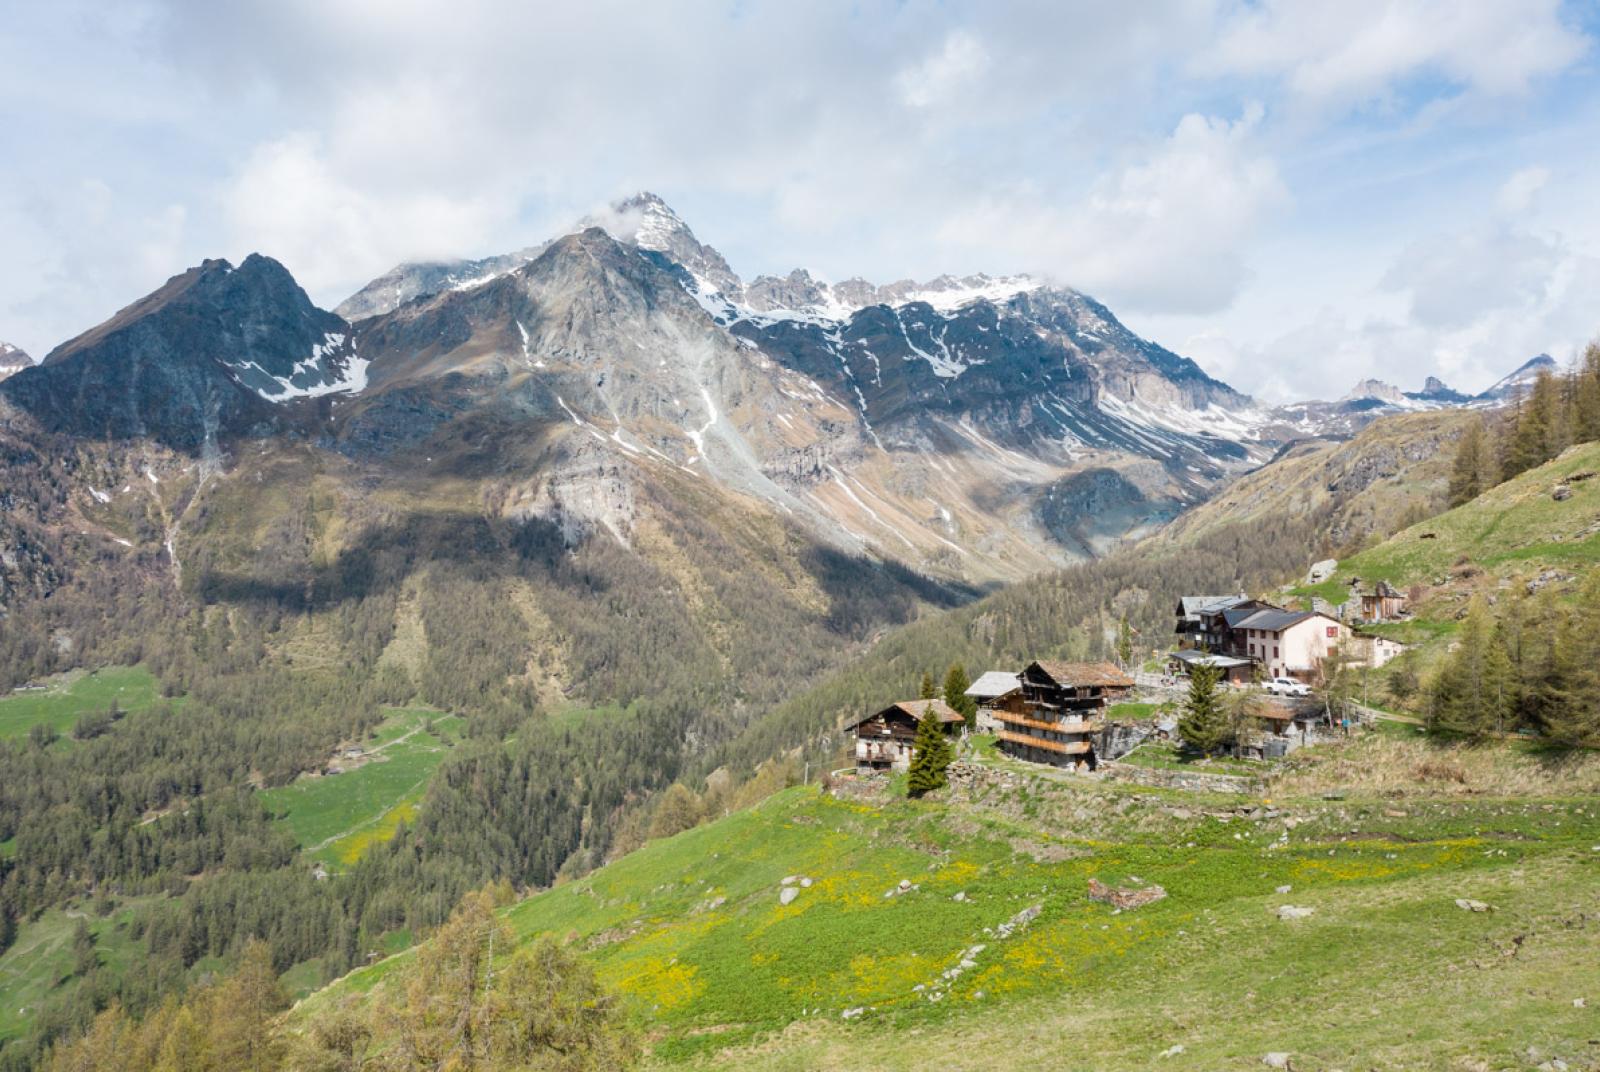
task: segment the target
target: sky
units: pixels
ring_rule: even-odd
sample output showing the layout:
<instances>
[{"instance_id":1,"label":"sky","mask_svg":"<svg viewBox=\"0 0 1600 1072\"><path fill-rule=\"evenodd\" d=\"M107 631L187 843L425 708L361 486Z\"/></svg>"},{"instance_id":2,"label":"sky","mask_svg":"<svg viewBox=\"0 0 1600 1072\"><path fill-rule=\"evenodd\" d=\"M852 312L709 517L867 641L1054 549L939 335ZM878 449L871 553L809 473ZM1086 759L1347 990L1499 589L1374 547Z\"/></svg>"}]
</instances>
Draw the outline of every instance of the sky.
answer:
<instances>
[{"instance_id":1,"label":"sky","mask_svg":"<svg viewBox=\"0 0 1600 1072\"><path fill-rule=\"evenodd\" d=\"M1211 373L1267 401L1339 396L1367 376L1415 389L1432 374L1461 389L1479 390L1539 351L1568 361L1600 328L1600 0L1340 0L1142 0L1138 3L680 0L664 3L371 0L0 0L0 337L41 355L202 259L260 251L283 261L317 302L329 307L400 261L508 252L562 232L587 211L643 188L659 194L745 278L803 267L825 278L924 279L946 272L1033 273L1095 295L1137 332L1198 361Z\"/></svg>"}]
</instances>

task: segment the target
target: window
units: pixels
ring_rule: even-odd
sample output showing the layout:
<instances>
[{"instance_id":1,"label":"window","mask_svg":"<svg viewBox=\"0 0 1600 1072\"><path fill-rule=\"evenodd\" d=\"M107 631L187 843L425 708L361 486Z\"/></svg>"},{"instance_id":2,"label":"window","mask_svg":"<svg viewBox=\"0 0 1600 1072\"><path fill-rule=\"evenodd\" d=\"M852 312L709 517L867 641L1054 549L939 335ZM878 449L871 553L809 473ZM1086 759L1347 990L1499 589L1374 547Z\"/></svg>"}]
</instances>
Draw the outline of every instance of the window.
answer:
<instances>
[{"instance_id":1,"label":"window","mask_svg":"<svg viewBox=\"0 0 1600 1072\"><path fill-rule=\"evenodd\" d=\"M1338 626L1329 626L1326 630L1326 636L1330 639L1336 639L1338 636Z\"/></svg>"},{"instance_id":2,"label":"window","mask_svg":"<svg viewBox=\"0 0 1600 1072\"><path fill-rule=\"evenodd\" d=\"M1279 658L1279 649L1276 645L1273 648L1273 659Z\"/></svg>"}]
</instances>

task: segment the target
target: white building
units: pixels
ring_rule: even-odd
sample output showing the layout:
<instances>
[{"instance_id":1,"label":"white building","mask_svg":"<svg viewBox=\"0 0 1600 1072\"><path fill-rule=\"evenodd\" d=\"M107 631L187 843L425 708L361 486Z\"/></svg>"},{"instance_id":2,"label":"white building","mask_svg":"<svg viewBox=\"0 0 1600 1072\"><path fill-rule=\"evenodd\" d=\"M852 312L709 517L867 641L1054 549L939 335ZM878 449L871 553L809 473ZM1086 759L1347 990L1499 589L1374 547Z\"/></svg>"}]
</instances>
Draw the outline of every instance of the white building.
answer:
<instances>
[{"instance_id":1,"label":"white building","mask_svg":"<svg viewBox=\"0 0 1600 1072\"><path fill-rule=\"evenodd\" d=\"M1237 644L1242 646L1245 654L1259 661L1267 677L1292 677L1309 681L1315 678L1324 659L1349 636L1349 630L1343 624L1323 613L1269 609L1262 609L1238 622L1234 627Z\"/></svg>"}]
</instances>

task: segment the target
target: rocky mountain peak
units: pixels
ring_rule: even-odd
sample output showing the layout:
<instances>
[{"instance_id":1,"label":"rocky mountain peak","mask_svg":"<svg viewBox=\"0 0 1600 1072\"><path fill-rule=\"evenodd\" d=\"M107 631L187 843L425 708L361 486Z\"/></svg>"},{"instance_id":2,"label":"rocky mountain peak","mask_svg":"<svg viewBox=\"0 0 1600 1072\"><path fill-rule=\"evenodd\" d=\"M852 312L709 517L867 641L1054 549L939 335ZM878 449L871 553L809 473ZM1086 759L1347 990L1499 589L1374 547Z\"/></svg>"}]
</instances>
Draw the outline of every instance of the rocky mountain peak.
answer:
<instances>
[{"instance_id":1,"label":"rocky mountain peak","mask_svg":"<svg viewBox=\"0 0 1600 1072\"><path fill-rule=\"evenodd\" d=\"M627 198L614 202L605 210L591 215L580 221L578 228L599 227L621 242L663 254L691 273L706 290L735 296L743 290L742 282L719 251L699 241L686 223L661 197L647 191L642 191Z\"/></svg>"},{"instance_id":2,"label":"rocky mountain peak","mask_svg":"<svg viewBox=\"0 0 1600 1072\"><path fill-rule=\"evenodd\" d=\"M1511 398L1514 394L1531 386L1541 372L1559 372L1559 365L1550 355L1542 353L1526 361L1511 373L1477 396L1478 401L1499 401Z\"/></svg>"},{"instance_id":3,"label":"rocky mountain peak","mask_svg":"<svg viewBox=\"0 0 1600 1072\"><path fill-rule=\"evenodd\" d=\"M1428 376L1425 381L1423 389L1423 394L1440 394L1453 391L1452 389L1440 379L1434 376Z\"/></svg>"},{"instance_id":4,"label":"rocky mountain peak","mask_svg":"<svg viewBox=\"0 0 1600 1072\"><path fill-rule=\"evenodd\" d=\"M316 307L279 261L253 253L236 267L223 259L210 259L180 274L99 325L52 350L40 365L7 378L0 386L9 401L50 430L114 439L149 437L186 452L199 449L223 437L272 420L272 403L362 389L367 363L356 356L352 331L342 318Z\"/></svg>"},{"instance_id":5,"label":"rocky mountain peak","mask_svg":"<svg viewBox=\"0 0 1600 1072\"><path fill-rule=\"evenodd\" d=\"M0 381L33 365L31 357L21 349L11 344L0 341Z\"/></svg>"},{"instance_id":6,"label":"rocky mountain peak","mask_svg":"<svg viewBox=\"0 0 1600 1072\"><path fill-rule=\"evenodd\" d=\"M1395 386L1373 378L1368 378L1357 383L1340 401L1349 402L1371 399L1397 404L1404 403L1405 395Z\"/></svg>"}]
</instances>

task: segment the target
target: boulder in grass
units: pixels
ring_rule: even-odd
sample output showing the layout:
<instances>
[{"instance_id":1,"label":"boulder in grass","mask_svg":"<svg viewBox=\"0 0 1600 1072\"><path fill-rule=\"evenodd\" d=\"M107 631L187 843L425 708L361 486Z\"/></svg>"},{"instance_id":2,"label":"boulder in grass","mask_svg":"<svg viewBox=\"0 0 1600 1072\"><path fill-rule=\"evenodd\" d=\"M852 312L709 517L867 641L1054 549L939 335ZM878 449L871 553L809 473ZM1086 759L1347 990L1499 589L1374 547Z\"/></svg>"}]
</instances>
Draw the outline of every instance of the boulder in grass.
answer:
<instances>
[{"instance_id":1,"label":"boulder in grass","mask_svg":"<svg viewBox=\"0 0 1600 1072\"><path fill-rule=\"evenodd\" d=\"M1472 899L1464 898L1457 898L1454 903L1460 909L1477 913L1489 912L1493 911L1493 907L1487 903Z\"/></svg>"},{"instance_id":2,"label":"boulder in grass","mask_svg":"<svg viewBox=\"0 0 1600 1072\"><path fill-rule=\"evenodd\" d=\"M1129 910L1138 908L1166 897L1166 891L1159 884L1135 888L1113 888L1092 877L1089 881L1089 891L1088 895L1091 900L1109 904L1120 910Z\"/></svg>"},{"instance_id":3,"label":"boulder in grass","mask_svg":"<svg viewBox=\"0 0 1600 1072\"><path fill-rule=\"evenodd\" d=\"M1295 920L1310 917L1316 910L1312 907L1288 905L1282 905L1275 910L1279 920Z\"/></svg>"}]
</instances>

